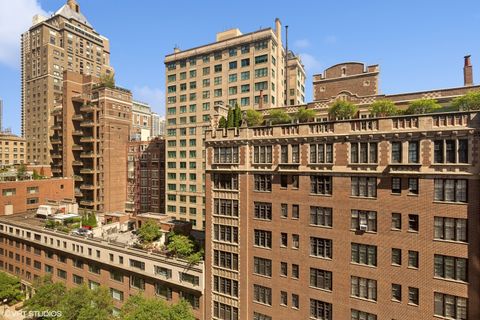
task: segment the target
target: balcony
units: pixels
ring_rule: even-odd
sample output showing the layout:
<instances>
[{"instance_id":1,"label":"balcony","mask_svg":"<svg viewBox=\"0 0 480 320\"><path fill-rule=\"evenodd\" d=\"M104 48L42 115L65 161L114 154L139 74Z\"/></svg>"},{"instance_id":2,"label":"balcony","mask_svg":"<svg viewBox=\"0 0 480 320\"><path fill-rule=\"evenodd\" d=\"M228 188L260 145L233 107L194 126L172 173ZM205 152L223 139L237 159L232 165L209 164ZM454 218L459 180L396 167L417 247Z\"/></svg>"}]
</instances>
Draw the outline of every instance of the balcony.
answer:
<instances>
[{"instance_id":1,"label":"balcony","mask_svg":"<svg viewBox=\"0 0 480 320\"><path fill-rule=\"evenodd\" d=\"M78 175L74 175L74 180L77 181L82 182L83 181L83 177Z\"/></svg>"},{"instance_id":2,"label":"balcony","mask_svg":"<svg viewBox=\"0 0 480 320\"><path fill-rule=\"evenodd\" d=\"M75 188L75 196L78 197L82 197L83 195L83 194L80 189Z\"/></svg>"},{"instance_id":3,"label":"balcony","mask_svg":"<svg viewBox=\"0 0 480 320\"><path fill-rule=\"evenodd\" d=\"M83 131L79 130L74 130L72 133L72 135L77 136L81 136L83 135Z\"/></svg>"},{"instance_id":4,"label":"balcony","mask_svg":"<svg viewBox=\"0 0 480 320\"><path fill-rule=\"evenodd\" d=\"M73 161L72 164L74 166L83 166L83 162L81 161Z\"/></svg>"},{"instance_id":5,"label":"balcony","mask_svg":"<svg viewBox=\"0 0 480 320\"><path fill-rule=\"evenodd\" d=\"M80 189L85 190L94 190L95 188L96 187L92 184L85 184L85 183L81 185L80 188Z\"/></svg>"},{"instance_id":6,"label":"balcony","mask_svg":"<svg viewBox=\"0 0 480 320\"><path fill-rule=\"evenodd\" d=\"M95 172L95 170L90 168L83 168L85 169L81 169L80 172L82 174L94 174Z\"/></svg>"},{"instance_id":7,"label":"balcony","mask_svg":"<svg viewBox=\"0 0 480 320\"><path fill-rule=\"evenodd\" d=\"M81 202L80 200L80 205L85 206L94 206L95 204L96 203L90 200L82 200Z\"/></svg>"},{"instance_id":8,"label":"balcony","mask_svg":"<svg viewBox=\"0 0 480 320\"><path fill-rule=\"evenodd\" d=\"M62 126L59 124L55 124L51 126L51 129L54 130L62 130Z\"/></svg>"},{"instance_id":9,"label":"balcony","mask_svg":"<svg viewBox=\"0 0 480 320\"><path fill-rule=\"evenodd\" d=\"M87 137L83 137L79 140L81 141L79 142L86 143L94 142L95 140L93 136L88 136Z\"/></svg>"},{"instance_id":10,"label":"balcony","mask_svg":"<svg viewBox=\"0 0 480 320\"><path fill-rule=\"evenodd\" d=\"M80 155L81 158L92 158L96 156L97 155L93 152L92 151L88 152L82 152Z\"/></svg>"},{"instance_id":11,"label":"balcony","mask_svg":"<svg viewBox=\"0 0 480 320\"><path fill-rule=\"evenodd\" d=\"M72 146L72 150L78 151L82 151L83 150L83 146L75 144L73 145Z\"/></svg>"},{"instance_id":12,"label":"balcony","mask_svg":"<svg viewBox=\"0 0 480 320\"><path fill-rule=\"evenodd\" d=\"M63 108L60 106L61 107L56 107L51 111L51 115L54 116L61 115L62 113Z\"/></svg>"},{"instance_id":13,"label":"balcony","mask_svg":"<svg viewBox=\"0 0 480 320\"><path fill-rule=\"evenodd\" d=\"M89 94L79 94L77 95L72 97L72 101L78 102L82 102L85 103L90 100L91 100L91 95Z\"/></svg>"},{"instance_id":14,"label":"balcony","mask_svg":"<svg viewBox=\"0 0 480 320\"><path fill-rule=\"evenodd\" d=\"M60 168L53 168L51 169L52 173L62 173L62 169Z\"/></svg>"},{"instance_id":15,"label":"balcony","mask_svg":"<svg viewBox=\"0 0 480 320\"><path fill-rule=\"evenodd\" d=\"M53 158L51 159L62 159L62 154L56 153L52 153L51 157Z\"/></svg>"},{"instance_id":16,"label":"balcony","mask_svg":"<svg viewBox=\"0 0 480 320\"><path fill-rule=\"evenodd\" d=\"M82 112L84 112L89 113L94 111L95 109L96 108L92 105L85 105L80 108L81 113Z\"/></svg>"},{"instance_id":17,"label":"balcony","mask_svg":"<svg viewBox=\"0 0 480 320\"><path fill-rule=\"evenodd\" d=\"M93 127L95 124L96 123L92 120L87 120L80 123L81 128L82 127Z\"/></svg>"},{"instance_id":18,"label":"balcony","mask_svg":"<svg viewBox=\"0 0 480 320\"><path fill-rule=\"evenodd\" d=\"M83 115L79 114L75 114L72 116L72 120L77 121L82 121L84 119Z\"/></svg>"},{"instance_id":19,"label":"balcony","mask_svg":"<svg viewBox=\"0 0 480 320\"><path fill-rule=\"evenodd\" d=\"M63 141L59 138L51 138L50 140L52 145L57 144L61 144L62 142Z\"/></svg>"}]
</instances>

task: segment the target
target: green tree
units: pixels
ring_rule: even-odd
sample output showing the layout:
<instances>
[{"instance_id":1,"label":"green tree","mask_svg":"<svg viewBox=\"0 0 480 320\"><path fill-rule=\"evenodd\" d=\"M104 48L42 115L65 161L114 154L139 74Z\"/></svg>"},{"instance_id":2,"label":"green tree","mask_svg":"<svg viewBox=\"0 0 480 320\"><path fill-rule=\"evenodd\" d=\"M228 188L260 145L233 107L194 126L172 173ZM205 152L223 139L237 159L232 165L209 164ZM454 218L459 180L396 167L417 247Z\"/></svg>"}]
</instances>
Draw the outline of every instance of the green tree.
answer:
<instances>
[{"instance_id":1,"label":"green tree","mask_svg":"<svg viewBox=\"0 0 480 320\"><path fill-rule=\"evenodd\" d=\"M345 119L352 118L356 115L358 111L358 107L352 103L351 102L339 100L340 101L337 101L329 108L328 113L330 118L333 119Z\"/></svg>"},{"instance_id":2,"label":"green tree","mask_svg":"<svg viewBox=\"0 0 480 320\"><path fill-rule=\"evenodd\" d=\"M129 298L123 306L121 310L120 317L123 320L150 320L154 319L169 320L194 320L195 318L193 315L191 306L184 299L175 304L168 304L163 300L159 298L147 298L139 294L137 294Z\"/></svg>"},{"instance_id":3,"label":"green tree","mask_svg":"<svg viewBox=\"0 0 480 320\"><path fill-rule=\"evenodd\" d=\"M100 76L100 85L103 86L110 88L114 88L115 86L115 78L113 73L106 73Z\"/></svg>"},{"instance_id":4,"label":"green tree","mask_svg":"<svg viewBox=\"0 0 480 320\"><path fill-rule=\"evenodd\" d=\"M234 126L238 128L239 127L240 127L242 119L242 113L241 109L236 102L234 110Z\"/></svg>"},{"instance_id":5,"label":"green tree","mask_svg":"<svg viewBox=\"0 0 480 320\"><path fill-rule=\"evenodd\" d=\"M253 109L249 109L247 110L246 111L246 121L249 127L250 126L256 126L261 125L264 121L263 114L260 112Z\"/></svg>"},{"instance_id":6,"label":"green tree","mask_svg":"<svg viewBox=\"0 0 480 320\"><path fill-rule=\"evenodd\" d=\"M98 287L92 290L89 289L86 284L68 290L59 305L59 309L57 309L63 313L59 320L105 320L110 319L113 308L113 301L107 288L102 287Z\"/></svg>"},{"instance_id":7,"label":"green tree","mask_svg":"<svg viewBox=\"0 0 480 320\"><path fill-rule=\"evenodd\" d=\"M409 106L405 112L407 114L422 114L434 112L436 110L441 108L441 107L437 102L435 99L420 99L418 100L412 101L409 105Z\"/></svg>"},{"instance_id":8,"label":"green tree","mask_svg":"<svg viewBox=\"0 0 480 320\"><path fill-rule=\"evenodd\" d=\"M221 128L227 128L227 121L224 116L222 116L219 121L219 123L218 127Z\"/></svg>"},{"instance_id":9,"label":"green tree","mask_svg":"<svg viewBox=\"0 0 480 320\"><path fill-rule=\"evenodd\" d=\"M17 169L17 178L20 180L24 180L26 177L26 168L25 164L21 163Z\"/></svg>"},{"instance_id":10,"label":"green tree","mask_svg":"<svg viewBox=\"0 0 480 320\"><path fill-rule=\"evenodd\" d=\"M381 99L383 100L378 100L371 104L369 109L370 113L376 116L382 117L387 116L392 116L398 114L398 109L394 103L390 100L386 99Z\"/></svg>"},{"instance_id":11,"label":"green tree","mask_svg":"<svg viewBox=\"0 0 480 320\"><path fill-rule=\"evenodd\" d=\"M35 170L34 170L32 175L32 179L35 180L39 180L43 179L43 176L40 174Z\"/></svg>"},{"instance_id":12,"label":"green tree","mask_svg":"<svg viewBox=\"0 0 480 320\"><path fill-rule=\"evenodd\" d=\"M50 276L46 276L38 279L35 281L33 286L35 291L35 293L30 299L25 301L25 311L44 311L59 310L60 304L65 296L67 291L64 282L53 282Z\"/></svg>"},{"instance_id":13,"label":"green tree","mask_svg":"<svg viewBox=\"0 0 480 320\"><path fill-rule=\"evenodd\" d=\"M227 128L233 128L235 124L235 120L234 109L230 107L229 106L227 117Z\"/></svg>"},{"instance_id":14,"label":"green tree","mask_svg":"<svg viewBox=\"0 0 480 320\"><path fill-rule=\"evenodd\" d=\"M185 235L177 234L172 234L169 238L168 244L167 247L168 250L173 253L177 256L181 258L186 258L193 254L194 252L195 245L193 241L186 236Z\"/></svg>"},{"instance_id":15,"label":"green tree","mask_svg":"<svg viewBox=\"0 0 480 320\"><path fill-rule=\"evenodd\" d=\"M6 300L7 303L20 301L23 297L23 294L21 290L20 282L19 278L11 276L3 272L0 272L0 301Z\"/></svg>"},{"instance_id":16,"label":"green tree","mask_svg":"<svg viewBox=\"0 0 480 320\"><path fill-rule=\"evenodd\" d=\"M82 216L82 224L83 226L87 226L96 227L97 225L97 221L95 213L91 211L86 212L85 210Z\"/></svg>"},{"instance_id":17,"label":"green tree","mask_svg":"<svg viewBox=\"0 0 480 320\"><path fill-rule=\"evenodd\" d=\"M452 104L458 110L463 111L476 110L480 110L480 90L475 90L477 91L470 91L464 95L455 99L454 100Z\"/></svg>"},{"instance_id":18,"label":"green tree","mask_svg":"<svg viewBox=\"0 0 480 320\"><path fill-rule=\"evenodd\" d=\"M269 118L268 118L273 125L278 124L286 124L291 122L291 117L283 110L278 109L276 110L271 110L269 113Z\"/></svg>"},{"instance_id":19,"label":"green tree","mask_svg":"<svg viewBox=\"0 0 480 320\"><path fill-rule=\"evenodd\" d=\"M148 221L144 222L138 230L138 234L142 242L149 243L150 243L157 240L161 237L162 233L158 225L155 221L151 220L146 220Z\"/></svg>"},{"instance_id":20,"label":"green tree","mask_svg":"<svg viewBox=\"0 0 480 320\"><path fill-rule=\"evenodd\" d=\"M316 115L316 114L315 110L311 109L307 109L304 107L300 107L294 115L293 118L298 120L300 122L307 122L311 119L314 119Z\"/></svg>"}]
</instances>

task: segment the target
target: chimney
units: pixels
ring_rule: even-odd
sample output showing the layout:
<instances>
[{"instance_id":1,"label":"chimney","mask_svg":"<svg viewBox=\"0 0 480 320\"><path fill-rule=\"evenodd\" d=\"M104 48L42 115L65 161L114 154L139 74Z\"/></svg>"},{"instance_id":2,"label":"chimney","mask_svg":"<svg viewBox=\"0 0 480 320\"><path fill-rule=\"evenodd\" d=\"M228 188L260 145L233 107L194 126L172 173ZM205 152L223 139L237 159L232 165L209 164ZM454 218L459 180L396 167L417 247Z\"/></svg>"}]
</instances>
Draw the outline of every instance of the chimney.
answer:
<instances>
[{"instance_id":1,"label":"chimney","mask_svg":"<svg viewBox=\"0 0 480 320\"><path fill-rule=\"evenodd\" d=\"M280 47L282 41L281 34L281 30L282 28L281 23L279 18L276 18L275 21L275 32L279 46Z\"/></svg>"},{"instance_id":2,"label":"chimney","mask_svg":"<svg viewBox=\"0 0 480 320\"><path fill-rule=\"evenodd\" d=\"M176 46L174 48L174 53L178 53L181 52L180 48Z\"/></svg>"},{"instance_id":3,"label":"chimney","mask_svg":"<svg viewBox=\"0 0 480 320\"><path fill-rule=\"evenodd\" d=\"M263 107L263 90L260 90L259 101L259 109L262 109Z\"/></svg>"},{"instance_id":4,"label":"chimney","mask_svg":"<svg viewBox=\"0 0 480 320\"><path fill-rule=\"evenodd\" d=\"M463 67L464 75L464 86L472 86L473 84L473 71L471 63L470 55L468 55L464 57L464 69Z\"/></svg>"},{"instance_id":5,"label":"chimney","mask_svg":"<svg viewBox=\"0 0 480 320\"><path fill-rule=\"evenodd\" d=\"M67 0L67 5L74 11L78 13L79 13L80 9L80 8L76 0Z\"/></svg>"}]
</instances>

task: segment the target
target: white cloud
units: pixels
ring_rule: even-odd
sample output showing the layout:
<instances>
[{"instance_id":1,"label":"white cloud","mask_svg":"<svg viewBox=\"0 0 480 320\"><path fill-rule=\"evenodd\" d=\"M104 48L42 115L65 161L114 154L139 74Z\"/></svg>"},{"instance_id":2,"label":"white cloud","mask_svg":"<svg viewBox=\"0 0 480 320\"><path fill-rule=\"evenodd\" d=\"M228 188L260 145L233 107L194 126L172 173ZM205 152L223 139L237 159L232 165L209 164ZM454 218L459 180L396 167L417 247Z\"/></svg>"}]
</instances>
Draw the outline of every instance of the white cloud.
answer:
<instances>
[{"instance_id":1,"label":"white cloud","mask_svg":"<svg viewBox=\"0 0 480 320\"><path fill-rule=\"evenodd\" d=\"M299 53L299 55L307 73L310 74L315 74L321 72L322 66L321 62L316 59L313 55L306 53Z\"/></svg>"},{"instance_id":2,"label":"white cloud","mask_svg":"<svg viewBox=\"0 0 480 320\"><path fill-rule=\"evenodd\" d=\"M37 0L0 0L0 63L2 63L12 67L19 68L20 66L20 38L21 34L28 30L31 25L33 16L37 14L48 16L48 13L43 10Z\"/></svg>"},{"instance_id":3,"label":"white cloud","mask_svg":"<svg viewBox=\"0 0 480 320\"><path fill-rule=\"evenodd\" d=\"M310 46L310 43L308 39L299 39L294 42L294 47L301 48L306 48Z\"/></svg>"},{"instance_id":4,"label":"white cloud","mask_svg":"<svg viewBox=\"0 0 480 320\"><path fill-rule=\"evenodd\" d=\"M154 88L147 86L135 86L133 90L133 99L141 101L148 103L151 107L153 111L162 115L165 113L165 90L158 88Z\"/></svg>"}]
</instances>

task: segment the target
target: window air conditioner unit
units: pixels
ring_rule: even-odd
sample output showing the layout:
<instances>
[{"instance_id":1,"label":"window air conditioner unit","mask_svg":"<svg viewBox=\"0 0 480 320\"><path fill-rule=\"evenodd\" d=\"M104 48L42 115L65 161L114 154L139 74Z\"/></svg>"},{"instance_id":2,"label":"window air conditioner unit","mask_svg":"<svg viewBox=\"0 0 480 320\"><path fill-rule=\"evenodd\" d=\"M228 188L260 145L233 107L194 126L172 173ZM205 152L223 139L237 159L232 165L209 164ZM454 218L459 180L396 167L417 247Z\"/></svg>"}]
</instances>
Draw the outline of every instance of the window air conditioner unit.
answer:
<instances>
[{"instance_id":1,"label":"window air conditioner unit","mask_svg":"<svg viewBox=\"0 0 480 320\"><path fill-rule=\"evenodd\" d=\"M368 224L360 224L359 226L359 230L362 231L367 231L368 226L366 225Z\"/></svg>"}]
</instances>

